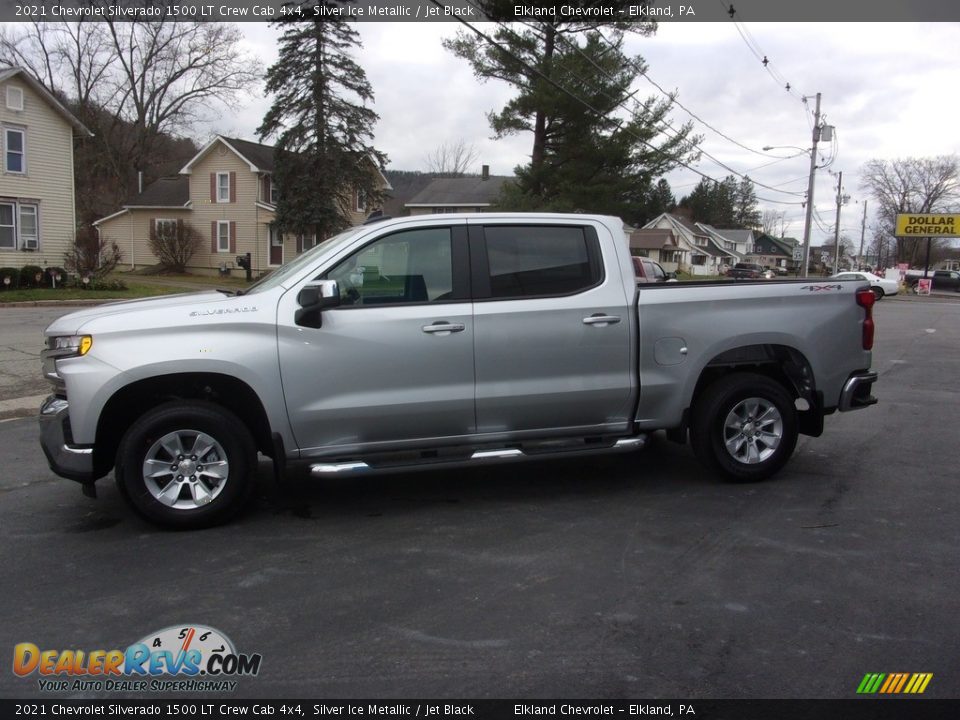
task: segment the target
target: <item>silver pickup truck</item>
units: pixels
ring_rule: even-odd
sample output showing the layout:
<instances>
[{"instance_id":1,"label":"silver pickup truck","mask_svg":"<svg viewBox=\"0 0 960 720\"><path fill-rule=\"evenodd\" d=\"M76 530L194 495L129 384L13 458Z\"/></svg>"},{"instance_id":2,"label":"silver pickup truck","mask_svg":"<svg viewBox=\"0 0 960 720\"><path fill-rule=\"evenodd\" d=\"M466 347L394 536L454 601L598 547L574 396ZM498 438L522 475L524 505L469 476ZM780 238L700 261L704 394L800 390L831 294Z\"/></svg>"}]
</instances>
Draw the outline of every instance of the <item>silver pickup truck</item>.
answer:
<instances>
[{"instance_id":1,"label":"silver pickup truck","mask_svg":"<svg viewBox=\"0 0 960 720\"><path fill-rule=\"evenodd\" d=\"M241 293L209 292L110 304L65 315L46 328L42 370L55 388L40 410L41 444L54 473L81 482L87 494L95 495L94 482L114 469L119 489L136 511L158 524L193 528L224 521L239 509L252 491L258 452L272 458L278 477L289 463L305 464L313 475L390 471L638 449L655 429L690 444L700 460L729 479L751 482L772 476L791 456L799 433L820 435L825 415L872 405L873 295L865 283L807 281L670 283L637 286L621 221L614 217L542 214L476 214L408 217L353 228L305 253Z\"/></svg>"}]
</instances>

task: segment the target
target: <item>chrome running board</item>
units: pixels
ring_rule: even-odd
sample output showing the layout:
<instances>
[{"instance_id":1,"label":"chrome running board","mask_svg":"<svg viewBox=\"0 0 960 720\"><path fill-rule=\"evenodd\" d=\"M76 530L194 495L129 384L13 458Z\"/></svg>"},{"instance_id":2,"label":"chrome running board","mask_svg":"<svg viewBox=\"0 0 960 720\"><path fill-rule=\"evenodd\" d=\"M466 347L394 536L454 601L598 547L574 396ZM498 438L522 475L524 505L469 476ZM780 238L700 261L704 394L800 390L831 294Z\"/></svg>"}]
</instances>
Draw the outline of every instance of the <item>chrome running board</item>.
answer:
<instances>
[{"instance_id":1,"label":"chrome running board","mask_svg":"<svg viewBox=\"0 0 960 720\"><path fill-rule=\"evenodd\" d=\"M476 450L468 458L425 459L421 462L387 463L371 465L366 462L354 460L337 463L318 463L310 465L310 474L316 476L341 475L381 472L402 472L452 466L463 467L513 461L539 459L547 459L554 456L587 455L634 451L643 448L647 439L646 433L636 436L618 439L611 445L596 446L566 446L547 450L541 449L525 452L520 448L497 448Z\"/></svg>"}]
</instances>

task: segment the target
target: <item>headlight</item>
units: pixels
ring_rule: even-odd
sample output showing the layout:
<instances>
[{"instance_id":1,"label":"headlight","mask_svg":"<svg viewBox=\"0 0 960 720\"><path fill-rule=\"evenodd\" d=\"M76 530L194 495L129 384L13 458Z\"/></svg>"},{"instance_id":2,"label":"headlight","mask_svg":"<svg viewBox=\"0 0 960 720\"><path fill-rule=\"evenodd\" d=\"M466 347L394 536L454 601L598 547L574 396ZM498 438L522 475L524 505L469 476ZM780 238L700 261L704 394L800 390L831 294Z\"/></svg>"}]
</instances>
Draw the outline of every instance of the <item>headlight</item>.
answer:
<instances>
[{"instance_id":1,"label":"headlight","mask_svg":"<svg viewBox=\"0 0 960 720\"><path fill-rule=\"evenodd\" d=\"M66 357L83 356L87 354L91 348L93 341L92 336L88 335L76 335L74 336L62 336L50 338L50 349L54 352L57 357Z\"/></svg>"}]
</instances>

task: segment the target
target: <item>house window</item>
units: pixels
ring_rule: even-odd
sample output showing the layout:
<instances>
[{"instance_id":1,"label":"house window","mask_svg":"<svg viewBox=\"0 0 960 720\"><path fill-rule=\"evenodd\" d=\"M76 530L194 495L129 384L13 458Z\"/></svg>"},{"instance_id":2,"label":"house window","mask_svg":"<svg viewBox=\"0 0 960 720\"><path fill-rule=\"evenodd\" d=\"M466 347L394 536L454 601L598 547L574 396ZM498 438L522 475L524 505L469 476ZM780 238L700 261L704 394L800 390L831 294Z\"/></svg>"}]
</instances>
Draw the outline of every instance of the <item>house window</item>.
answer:
<instances>
[{"instance_id":1,"label":"house window","mask_svg":"<svg viewBox=\"0 0 960 720\"><path fill-rule=\"evenodd\" d=\"M367 208L367 194L365 190L361 189L357 189L355 192L355 212L366 212Z\"/></svg>"},{"instance_id":2,"label":"house window","mask_svg":"<svg viewBox=\"0 0 960 720\"><path fill-rule=\"evenodd\" d=\"M22 88L8 85L6 89L6 105L9 110L22 111L24 108L24 97Z\"/></svg>"},{"instance_id":3,"label":"house window","mask_svg":"<svg viewBox=\"0 0 960 720\"><path fill-rule=\"evenodd\" d=\"M16 239L15 210L16 205L9 203L0 203L0 249L6 249L13 250L17 248Z\"/></svg>"},{"instance_id":4,"label":"house window","mask_svg":"<svg viewBox=\"0 0 960 720\"><path fill-rule=\"evenodd\" d=\"M25 249L34 250L39 249L39 233L38 210L37 205L2 202L0 206L0 249L10 250Z\"/></svg>"},{"instance_id":5,"label":"house window","mask_svg":"<svg viewBox=\"0 0 960 720\"><path fill-rule=\"evenodd\" d=\"M35 250L39 248L38 215L38 210L36 205L20 205L19 219L20 221L20 232L21 248Z\"/></svg>"},{"instance_id":6,"label":"house window","mask_svg":"<svg viewBox=\"0 0 960 720\"><path fill-rule=\"evenodd\" d=\"M158 239L162 240L175 239L177 228L177 220L171 219L155 219L155 234Z\"/></svg>"},{"instance_id":7,"label":"house window","mask_svg":"<svg viewBox=\"0 0 960 720\"><path fill-rule=\"evenodd\" d=\"M436 207L432 209L433 214L437 214L454 213L458 212L458 208L452 207Z\"/></svg>"},{"instance_id":8,"label":"house window","mask_svg":"<svg viewBox=\"0 0 960 720\"><path fill-rule=\"evenodd\" d=\"M217 182L217 202L223 203L230 202L230 173L226 172L220 172L216 174Z\"/></svg>"},{"instance_id":9,"label":"house window","mask_svg":"<svg viewBox=\"0 0 960 720\"><path fill-rule=\"evenodd\" d=\"M269 200L271 204L275 205L278 203L279 195L276 183L272 182L272 178L268 181L269 187Z\"/></svg>"},{"instance_id":10,"label":"house window","mask_svg":"<svg viewBox=\"0 0 960 720\"><path fill-rule=\"evenodd\" d=\"M217 221L217 252L230 252L230 225L229 221Z\"/></svg>"},{"instance_id":11,"label":"house window","mask_svg":"<svg viewBox=\"0 0 960 720\"><path fill-rule=\"evenodd\" d=\"M25 132L18 129L4 128L4 168L7 173L25 173Z\"/></svg>"},{"instance_id":12,"label":"house window","mask_svg":"<svg viewBox=\"0 0 960 720\"><path fill-rule=\"evenodd\" d=\"M691 264L693 265L702 266L706 265L706 256L697 254L694 254L691 259Z\"/></svg>"}]
</instances>

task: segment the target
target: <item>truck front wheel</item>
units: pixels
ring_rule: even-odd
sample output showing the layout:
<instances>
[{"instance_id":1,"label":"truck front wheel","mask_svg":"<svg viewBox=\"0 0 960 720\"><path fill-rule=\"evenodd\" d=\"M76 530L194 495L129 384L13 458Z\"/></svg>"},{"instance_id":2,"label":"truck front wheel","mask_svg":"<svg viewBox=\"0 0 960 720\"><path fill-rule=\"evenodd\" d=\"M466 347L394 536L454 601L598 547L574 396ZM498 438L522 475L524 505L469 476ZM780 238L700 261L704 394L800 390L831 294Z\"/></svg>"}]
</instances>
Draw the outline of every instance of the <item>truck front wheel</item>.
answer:
<instances>
[{"instance_id":1,"label":"truck front wheel","mask_svg":"<svg viewBox=\"0 0 960 720\"><path fill-rule=\"evenodd\" d=\"M765 376L753 373L737 373L722 377L709 386L694 405L691 429L691 443L698 460L718 471L727 479L739 482L754 482L769 478L785 464L794 450L798 435L798 426L793 397L780 384Z\"/></svg>"},{"instance_id":2,"label":"truck front wheel","mask_svg":"<svg viewBox=\"0 0 960 720\"><path fill-rule=\"evenodd\" d=\"M256 463L255 445L248 429L234 414L214 404L194 401L172 401L150 410L135 422L125 434L119 446L115 473L118 486L126 499L141 515L160 525L185 529L211 526L226 521L240 509L252 493Z\"/></svg>"}]
</instances>

